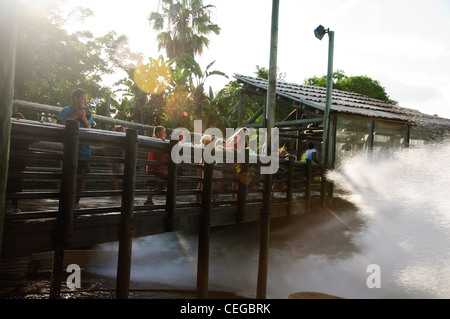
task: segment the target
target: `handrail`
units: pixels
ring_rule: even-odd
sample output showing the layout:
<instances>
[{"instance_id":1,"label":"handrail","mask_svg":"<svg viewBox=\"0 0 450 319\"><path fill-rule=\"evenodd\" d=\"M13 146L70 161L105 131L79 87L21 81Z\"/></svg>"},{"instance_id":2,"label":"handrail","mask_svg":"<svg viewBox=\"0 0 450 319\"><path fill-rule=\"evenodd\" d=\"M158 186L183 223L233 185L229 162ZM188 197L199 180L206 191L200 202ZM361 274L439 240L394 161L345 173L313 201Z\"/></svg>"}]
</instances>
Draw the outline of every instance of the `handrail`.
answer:
<instances>
[{"instance_id":1,"label":"handrail","mask_svg":"<svg viewBox=\"0 0 450 319\"><path fill-rule=\"evenodd\" d=\"M126 127L138 130L142 130L152 132L154 128L154 126L120 120L115 119L105 116L95 114L91 114L95 122L113 125L122 125ZM61 112L62 108L58 106L54 106L37 103L19 100L13 100L13 107L19 109L25 109L40 112L44 112L53 114L57 115Z\"/></svg>"},{"instance_id":2,"label":"handrail","mask_svg":"<svg viewBox=\"0 0 450 319\"><path fill-rule=\"evenodd\" d=\"M78 216L101 215L109 216L114 213L121 216L122 233L121 238L126 251L120 259L121 277L119 291L121 296L127 295L127 265L130 261L130 240L134 213L165 211L165 231L173 231L178 229L177 221L185 208L199 207L202 238L207 241L209 237L208 229L214 210L228 207L235 210L235 223L243 222L251 206L263 203L262 194L260 167L266 165L262 163L260 155L246 153L245 162L239 165L241 172L237 172L235 165L218 166L214 164L188 163L176 164L171 157L172 148L178 141L164 141L150 137L135 135L136 150L130 149L129 133L136 130L128 129L126 134L103 130L79 128L72 141L91 145L92 155L88 160L92 164L92 173L78 174L68 162L68 157L63 154L67 147L67 126L56 124L25 120L11 120L11 144L10 161L12 170L9 175L10 181L16 180L32 187L9 190L6 195L7 200L42 200L58 198L61 205L64 196L64 205L52 212L46 204L44 211L39 209L21 214L7 214L4 221L18 221L23 218L29 221L47 218L66 219L58 222L65 226L66 233L60 233L59 238L64 241L64 245L57 246L59 259L63 250L67 248L73 219ZM312 196L323 195L323 168L319 165L311 165L310 161L304 164L291 158L279 162L280 171L273 178L273 195L279 194L272 202L288 202L286 215L290 215L296 200L304 200L305 210L309 212ZM122 195L122 205L115 202L95 208L73 209L69 203L71 194L84 198ZM168 174L166 178L149 177L145 171L145 166L166 167ZM165 203L151 206L139 202L139 196L153 195L165 197ZM69 182L77 178L83 178L91 187L77 194L72 190ZM149 151L167 153L167 162L161 163L147 160L147 156ZM126 190L116 190L103 184L115 178L128 186ZM130 160L136 163L120 174L113 172L111 167L115 162L130 165ZM151 190L145 182L159 180L168 188ZM125 154L113 156L107 152L110 148L124 150ZM201 147L197 145L188 145L186 150L193 153ZM14 166L18 159L25 160L22 167ZM250 163L251 156L256 156L256 163ZM58 294L59 289L55 286L53 290L54 296ZM202 252L202 261L206 260L207 252ZM224 196L237 197L227 201ZM66 191L60 192L64 185ZM203 250L208 248L202 243ZM194 200L200 194L199 201ZM225 150L222 155L227 158ZM32 157L35 152L39 156ZM61 267L60 259L57 266ZM60 281L56 278L55 283Z\"/></svg>"},{"instance_id":3,"label":"handrail","mask_svg":"<svg viewBox=\"0 0 450 319\"><path fill-rule=\"evenodd\" d=\"M22 137L26 136L35 143L48 142L52 142L61 143L61 138L64 127L63 125L26 120L16 120L12 119L12 141L19 135ZM124 134L112 131L79 128L79 142L89 144L94 148L104 149L110 147L123 147L125 139ZM138 146L140 153L146 154L150 151L166 153L168 154L171 150L170 142L150 137L142 136L138 136ZM23 177L27 179L39 179L40 176L50 180L59 178L58 173L35 171L32 172L15 172L11 173L11 178ZM304 175L304 171L307 167L307 163L294 160L290 164L290 161L280 159L279 166L284 168L293 167L292 178ZM105 156L101 153L88 158L91 163L98 163L100 167L102 162L123 162L123 158L111 156ZM115 175L103 170L97 173L93 172L84 176L89 180L107 180L115 177ZM197 163L181 163L177 165L181 171L198 169L202 166ZM139 157L137 161L141 168L145 165L158 166L163 166L168 164L163 164L152 161L148 161L146 157ZM258 161L254 163L245 164L248 166L248 171L254 175L258 175L258 167L265 165ZM222 171L224 175L235 173L234 168L226 166L215 166L214 171ZM50 158L49 152L42 149L35 149L36 155L36 160ZM214 182L239 182L238 178L223 176L219 178L214 176ZM199 181L201 177L195 176L179 176L179 180L191 181L194 183ZM319 165L311 165L312 174L320 176L322 167ZM23 158L33 158L33 153L26 155L25 150L18 150L15 155L18 155ZM25 193L20 194L22 195L17 196L9 194L9 199L16 197L25 198ZM291 181L295 185L299 183L303 183L298 177ZM188 145L193 154L195 148L199 148L198 144L194 146ZM138 180L146 179L147 177L138 172L139 176ZM251 157L259 158L259 155L249 154L247 160ZM223 151L224 162L225 160L229 151ZM63 157L54 157L55 162ZM62 153L62 143L59 148ZM280 173L277 175L281 176L284 174ZM315 183L313 178L311 184ZM295 194L295 186L293 190Z\"/></svg>"}]
</instances>

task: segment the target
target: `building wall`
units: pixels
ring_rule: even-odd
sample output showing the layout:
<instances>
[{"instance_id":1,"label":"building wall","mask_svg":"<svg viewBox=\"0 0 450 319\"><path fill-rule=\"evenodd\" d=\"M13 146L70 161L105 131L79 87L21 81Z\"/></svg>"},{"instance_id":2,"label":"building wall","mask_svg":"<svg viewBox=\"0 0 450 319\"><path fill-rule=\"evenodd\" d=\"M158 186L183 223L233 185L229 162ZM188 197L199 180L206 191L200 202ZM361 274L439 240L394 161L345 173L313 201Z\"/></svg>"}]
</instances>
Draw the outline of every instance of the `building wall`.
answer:
<instances>
[{"instance_id":1,"label":"building wall","mask_svg":"<svg viewBox=\"0 0 450 319\"><path fill-rule=\"evenodd\" d=\"M415 147L436 141L436 134L432 134L426 127L414 126L410 126L404 123L378 119L373 119L355 116L343 115L338 114L336 120L334 159L335 166L339 166L345 158L355 156L356 154L372 152L374 156L385 156L396 150L402 149L410 146Z\"/></svg>"}]
</instances>

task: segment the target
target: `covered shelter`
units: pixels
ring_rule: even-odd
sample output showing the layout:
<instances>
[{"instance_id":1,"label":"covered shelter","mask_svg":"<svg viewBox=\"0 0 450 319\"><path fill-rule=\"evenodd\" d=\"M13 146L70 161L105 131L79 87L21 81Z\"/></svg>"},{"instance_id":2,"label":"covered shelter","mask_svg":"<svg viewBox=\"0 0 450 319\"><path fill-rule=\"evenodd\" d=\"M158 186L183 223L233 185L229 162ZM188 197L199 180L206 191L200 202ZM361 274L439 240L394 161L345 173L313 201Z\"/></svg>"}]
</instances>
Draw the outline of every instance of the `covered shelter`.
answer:
<instances>
[{"instance_id":1,"label":"covered shelter","mask_svg":"<svg viewBox=\"0 0 450 319\"><path fill-rule=\"evenodd\" d=\"M439 142L443 141L450 130L450 119L442 118L436 115L430 115L355 93L333 89L329 123L329 129L326 140L325 154L321 154L321 147L323 140L323 121L326 99L326 88L281 82L277 82L276 87L277 102L276 113L282 108L290 111L283 120L275 120L274 126L280 129L280 140L284 139L290 141L290 148L291 152L295 151L298 159L300 160L308 142L313 140L320 157L325 156L326 167L334 167L340 163L344 157L358 153L367 152L379 153L384 151ZM267 96L268 80L234 74L238 82L242 84L242 94ZM247 122L240 117L238 124L243 127L263 127L263 121L255 123L260 116L264 117L265 104ZM245 106L241 103L240 115Z\"/></svg>"}]
</instances>

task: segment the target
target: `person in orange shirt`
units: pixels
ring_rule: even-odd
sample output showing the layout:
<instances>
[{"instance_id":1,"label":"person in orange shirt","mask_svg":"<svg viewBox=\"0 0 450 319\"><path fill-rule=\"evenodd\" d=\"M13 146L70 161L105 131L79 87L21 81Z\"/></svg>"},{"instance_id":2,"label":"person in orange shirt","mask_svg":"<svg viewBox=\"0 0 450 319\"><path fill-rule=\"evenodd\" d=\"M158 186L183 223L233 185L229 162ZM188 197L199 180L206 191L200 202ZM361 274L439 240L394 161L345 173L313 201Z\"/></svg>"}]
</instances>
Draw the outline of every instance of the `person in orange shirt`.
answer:
<instances>
[{"instance_id":1,"label":"person in orange shirt","mask_svg":"<svg viewBox=\"0 0 450 319\"><path fill-rule=\"evenodd\" d=\"M149 191L160 190L164 190L165 181L164 181L167 177L166 166L154 166L146 165L146 171L149 176L159 179L157 181L151 180L147 181L149 187ZM150 161L167 162L167 153L149 152L148 156L148 160ZM153 133L154 137L159 138L165 141L166 135L166 131L165 127L161 126L156 126ZM153 194L148 194L147 200L143 205L154 205L153 198Z\"/></svg>"}]
</instances>

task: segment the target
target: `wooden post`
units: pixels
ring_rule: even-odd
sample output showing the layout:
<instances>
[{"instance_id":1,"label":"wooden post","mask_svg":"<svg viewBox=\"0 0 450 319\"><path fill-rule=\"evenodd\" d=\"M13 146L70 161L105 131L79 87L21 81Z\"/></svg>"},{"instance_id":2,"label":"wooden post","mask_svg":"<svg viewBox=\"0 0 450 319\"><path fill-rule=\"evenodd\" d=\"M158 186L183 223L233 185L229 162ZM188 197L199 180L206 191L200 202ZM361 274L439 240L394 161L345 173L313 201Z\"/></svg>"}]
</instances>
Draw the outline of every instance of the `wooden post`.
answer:
<instances>
[{"instance_id":1,"label":"wooden post","mask_svg":"<svg viewBox=\"0 0 450 319\"><path fill-rule=\"evenodd\" d=\"M0 3L0 68L0 150L0 256L1 256L4 225L6 191L7 183L9 156L11 125L11 120L14 86L15 59L17 32L17 0L2 0Z\"/></svg>"},{"instance_id":2,"label":"wooden post","mask_svg":"<svg viewBox=\"0 0 450 319\"><path fill-rule=\"evenodd\" d=\"M243 100L244 98L243 89L241 89L240 92L239 108L238 111L238 120L237 127L241 127L242 125L243 107Z\"/></svg>"},{"instance_id":3,"label":"wooden post","mask_svg":"<svg viewBox=\"0 0 450 319\"><path fill-rule=\"evenodd\" d=\"M69 247L72 235L73 219L73 206L75 198L77 171L78 162L79 126L78 122L73 120L67 120L65 125L63 147L64 147L61 184L59 203L59 207L57 219L54 246L53 266L51 282L50 295L50 299L56 299L60 297L61 285L61 281L63 270L64 251Z\"/></svg>"},{"instance_id":4,"label":"wooden post","mask_svg":"<svg viewBox=\"0 0 450 319\"><path fill-rule=\"evenodd\" d=\"M202 196L201 197L201 212L199 224L198 251L197 274L197 298L208 298L209 274L209 251L210 233L211 209L213 178L214 163L209 164L205 162L203 168Z\"/></svg>"},{"instance_id":5,"label":"wooden post","mask_svg":"<svg viewBox=\"0 0 450 319\"><path fill-rule=\"evenodd\" d=\"M326 165L323 165L321 169L321 201L322 207L324 207L325 208L327 204L327 187L328 185L326 177Z\"/></svg>"},{"instance_id":6,"label":"wooden post","mask_svg":"<svg viewBox=\"0 0 450 319\"><path fill-rule=\"evenodd\" d=\"M246 203L248 191L248 183L250 180L248 169L249 169L249 151L247 148L245 151L245 163L239 163L241 170L239 174L240 179L238 183L237 206L236 223L242 222L245 216L246 210Z\"/></svg>"},{"instance_id":7,"label":"wooden post","mask_svg":"<svg viewBox=\"0 0 450 319\"><path fill-rule=\"evenodd\" d=\"M306 205L305 209L306 213L310 213L311 193L312 167L312 163L311 159L307 159L306 162L306 170L305 174L306 182L305 197L306 201Z\"/></svg>"},{"instance_id":8,"label":"wooden post","mask_svg":"<svg viewBox=\"0 0 450 319\"><path fill-rule=\"evenodd\" d=\"M294 175L294 160L295 160L294 156L290 156L289 158L288 173L287 190L287 194L286 194L288 201L288 208L287 215L290 215L293 205L293 195Z\"/></svg>"},{"instance_id":9,"label":"wooden post","mask_svg":"<svg viewBox=\"0 0 450 319\"><path fill-rule=\"evenodd\" d=\"M298 160L300 161L302 155L301 140L301 131L299 130L297 130L295 134L299 137L296 140L296 155ZM296 109L296 120L299 120L300 118L300 113L299 109Z\"/></svg>"},{"instance_id":10,"label":"wooden post","mask_svg":"<svg viewBox=\"0 0 450 319\"><path fill-rule=\"evenodd\" d=\"M133 227L134 195L135 191L136 171L138 144L138 134L137 130L131 129L127 129L125 139L125 161L123 179L122 204L121 207L121 222L119 228L119 245L118 262L116 284L116 299L127 299L129 292L132 247Z\"/></svg>"},{"instance_id":11,"label":"wooden post","mask_svg":"<svg viewBox=\"0 0 450 319\"><path fill-rule=\"evenodd\" d=\"M369 143L369 149L373 156L373 149L374 145L375 131L375 120L373 120L372 119L370 128Z\"/></svg>"},{"instance_id":12,"label":"wooden post","mask_svg":"<svg viewBox=\"0 0 450 319\"><path fill-rule=\"evenodd\" d=\"M176 205L177 182L178 168L177 164L173 162L172 156L171 155L173 147L178 143L178 140L170 140L170 150L168 156L168 171L167 182L166 205L166 214L167 212L166 221L166 231L170 232L174 230L176 225L175 215Z\"/></svg>"}]
</instances>

